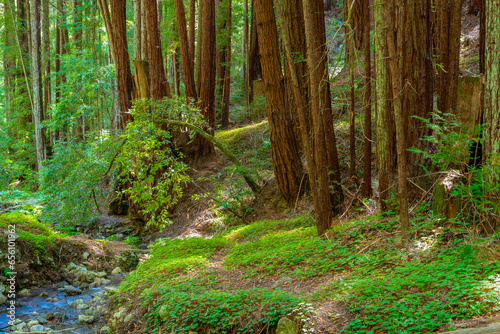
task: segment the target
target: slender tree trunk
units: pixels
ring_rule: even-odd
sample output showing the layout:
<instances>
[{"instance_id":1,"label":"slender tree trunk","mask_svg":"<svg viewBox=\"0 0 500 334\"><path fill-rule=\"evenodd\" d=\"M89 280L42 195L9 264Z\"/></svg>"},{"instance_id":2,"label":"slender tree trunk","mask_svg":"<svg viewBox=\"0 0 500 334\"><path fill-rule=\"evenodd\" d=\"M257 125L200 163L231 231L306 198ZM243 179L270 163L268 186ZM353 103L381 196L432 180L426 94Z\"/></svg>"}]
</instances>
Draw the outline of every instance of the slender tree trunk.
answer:
<instances>
[{"instance_id":1,"label":"slender tree trunk","mask_svg":"<svg viewBox=\"0 0 500 334\"><path fill-rule=\"evenodd\" d=\"M205 32L203 31L204 23L203 21L204 17L203 13L204 9L205 0L198 0L198 27L199 27L197 36L196 51L196 59L194 71L194 75L196 92L196 97L200 96L201 83L202 61L202 51L203 35Z\"/></svg>"},{"instance_id":2,"label":"slender tree trunk","mask_svg":"<svg viewBox=\"0 0 500 334\"><path fill-rule=\"evenodd\" d=\"M196 0L189 0L189 31L188 40L189 48L188 46L189 52L189 59L191 63L190 66L193 72L194 71L195 51L195 40L196 12ZM194 75L193 73L193 77L194 79Z\"/></svg>"},{"instance_id":3,"label":"slender tree trunk","mask_svg":"<svg viewBox=\"0 0 500 334\"><path fill-rule=\"evenodd\" d=\"M148 14L146 10L146 7L144 1L146 0L140 0L141 2L141 43L142 45L141 50L142 56L142 60L149 61L149 38L147 26L147 20Z\"/></svg>"},{"instance_id":4,"label":"slender tree trunk","mask_svg":"<svg viewBox=\"0 0 500 334\"><path fill-rule=\"evenodd\" d=\"M176 51L173 55L172 62L173 62L172 66L174 70L175 84L174 82L175 88L175 92L177 96L180 96L180 74L179 67L180 69L179 55L180 49L176 47Z\"/></svg>"},{"instance_id":5,"label":"slender tree trunk","mask_svg":"<svg viewBox=\"0 0 500 334\"><path fill-rule=\"evenodd\" d=\"M202 42L201 63L200 96L200 109L206 123L207 128L206 132L212 135L214 134L216 125L215 112L215 88L216 42L215 19L215 2L211 0L202 0L202 8L203 12L202 17ZM197 158L203 158L211 156L214 151L213 143L199 136Z\"/></svg>"},{"instance_id":6,"label":"slender tree trunk","mask_svg":"<svg viewBox=\"0 0 500 334\"><path fill-rule=\"evenodd\" d=\"M133 7L134 13L134 56L136 60L143 60L142 45L142 28L143 26L141 21L142 17L141 12L142 4L142 0L135 0L134 3L134 9Z\"/></svg>"},{"instance_id":7,"label":"slender tree trunk","mask_svg":"<svg viewBox=\"0 0 500 334\"><path fill-rule=\"evenodd\" d=\"M345 52L349 67L349 84L350 88L349 92L350 102L349 101L350 111L349 136L349 146L350 164L349 173L352 180L356 180L356 159L355 136L355 99L354 76L354 63L355 45L354 36L356 27L354 26L355 22L354 18L355 14L353 10L353 6L350 5L355 2L347 0L344 0L343 5L343 12L347 22L344 28Z\"/></svg>"},{"instance_id":8,"label":"slender tree trunk","mask_svg":"<svg viewBox=\"0 0 500 334\"><path fill-rule=\"evenodd\" d=\"M10 0L4 0L4 9L5 13L4 28L4 43L5 47L3 50L3 63L5 106L4 104L6 120L9 125L8 135L10 136L14 135L10 131L10 123L13 118L13 107L11 104L14 98L14 83L15 83L13 75L15 72L15 46L14 23L12 15L13 12Z\"/></svg>"},{"instance_id":9,"label":"slender tree trunk","mask_svg":"<svg viewBox=\"0 0 500 334\"><path fill-rule=\"evenodd\" d=\"M318 70L320 74L320 92L321 96L320 107L323 126L323 131L325 139L325 150L327 157L327 166L329 178L329 184L333 190L330 194L333 207L333 214L336 215L339 211L344 198L341 182L340 168L339 164L335 133L333 125L332 110L328 65L328 58L325 23L324 6L322 0L309 0L313 12L312 23L314 43L314 48L318 62Z\"/></svg>"},{"instance_id":10,"label":"slender tree trunk","mask_svg":"<svg viewBox=\"0 0 500 334\"><path fill-rule=\"evenodd\" d=\"M154 100L160 100L167 95L165 81L165 74L161 42L159 18L158 4L157 0L144 0L144 4L146 8L146 12L148 13L147 22L149 41L149 63L151 83L151 93Z\"/></svg>"},{"instance_id":11,"label":"slender tree trunk","mask_svg":"<svg viewBox=\"0 0 500 334\"><path fill-rule=\"evenodd\" d=\"M458 90L459 62L460 50L461 20L461 16L462 0L442 0L436 2L435 10L436 22L435 24L436 28L435 36L436 44L437 63L441 64L442 68L438 70L436 81L437 101L437 109L444 113L452 112L456 111L456 105Z\"/></svg>"},{"instance_id":12,"label":"slender tree trunk","mask_svg":"<svg viewBox=\"0 0 500 334\"><path fill-rule=\"evenodd\" d=\"M313 157L315 165L318 188L318 203L317 205L319 212L316 212L316 223L318 235L323 235L331 226L333 214L332 200L330 195L328 158L327 151L327 146L324 127L328 125L323 122L321 115L321 81L325 72L321 72L320 59L320 55L326 55L321 52L317 52L317 44L314 43L315 32L315 23L321 15L317 15L317 7L313 7L310 0L303 0L303 8L305 23L306 40L308 57L308 66L310 73L309 77L311 94L310 106L311 110L311 120L313 147ZM322 23L316 22L317 25Z\"/></svg>"},{"instance_id":13,"label":"slender tree trunk","mask_svg":"<svg viewBox=\"0 0 500 334\"><path fill-rule=\"evenodd\" d=\"M379 177L379 196L381 213L388 211L387 201L389 193L390 180L393 172L394 151L394 131L393 120L391 116L392 111L391 84L388 60L388 54L385 31L387 27L384 17L384 0L375 0L373 8L374 12L374 49L375 69L376 87L375 91L377 116L376 121L376 126L377 130L376 134L377 140L376 144L378 171Z\"/></svg>"},{"instance_id":14,"label":"slender tree trunk","mask_svg":"<svg viewBox=\"0 0 500 334\"><path fill-rule=\"evenodd\" d=\"M371 63L370 40L370 21L369 0L363 0L363 14L365 27L364 28L364 36L363 38L365 50L365 77L364 100L365 117L364 122L364 165L363 180L362 195L365 197L370 197L372 193L371 176L371 168L372 156L371 152L372 148L371 143L372 136L371 135L371 79Z\"/></svg>"},{"instance_id":15,"label":"slender tree trunk","mask_svg":"<svg viewBox=\"0 0 500 334\"><path fill-rule=\"evenodd\" d=\"M255 13L257 30L259 41L263 77L265 89L267 112L271 136L272 157L275 177L281 193L291 206L301 194L300 183L303 175L303 171L300 159L298 143L290 120L285 109L285 96L278 41L278 34L272 0L255 0L253 9Z\"/></svg>"},{"instance_id":16,"label":"slender tree trunk","mask_svg":"<svg viewBox=\"0 0 500 334\"><path fill-rule=\"evenodd\" d=\"M393 37L393 30L388 7L388 3L383 8L384 14L384 18L387 25L386 34L386 40L389 57L389 62L391 74L392 91L394 102L394 110L396 130L396 140L398 163L398 192L399 198L401 227L403 238L407 238L409 233L409 221L408 198L407 181L405 133L404 134L405 122L404 112L403 110L401 93L403 88L402 85L402 79L400 70L397 65L397 56L396 49ZM398 10L404 10L402 7Z\"/></svg>"},{"instance_id":17,"label":"slender tree trunk","mask_svg":"<svg viewBox=\"0 0 500 334\"><path fill-rule=\"evenodd\" d=\"M117 73L118 95L118 100L120 111L119 115L120 119L117 125L123 130L127 122L132 119L128 111L131 107L131 101L133 85L132 80L132 75L130 69L130 59L128 51L128 45L126 36L126 3L119 0L110 0L111 15L109 15L108 9L107 0L99 0L100 9L106 23L108 17L112 19L106 25L106 29L108 36L108 40L112 40L112 55L114 53L114 59Z\"/></svg>"},{"instance_id":18,"label":"slender tree trunk","mask_svg":"<svg viewBox=\"0 0 500 334\"><path fill-rule=\"evenodd\" d=\"M37 167L37 171L40 171L46 158L46 154L44 133L42 128L43 114L43 98L42 75L41 52L41 20L40 16L41 10L41 4L40 0L31 0L31 40L32 44L31 51L31 65L32 71L31 75L32 79L33 97L33 117L35 128L36 147Z\"/></svg>"},{"instance_id":19,"label":"slender tree trunk","mask_svg":"<svg viewBox=\"0 0 500 334\"><path fill-rule=\"evenodd\" d=\"M293 58L294 68L298 77L298 85L300 89L301 100L308 101L310 97L309 90L307 59L307 49L306 45L304 19L302 7L302 0L282 0L282 19L284 27L281 29L283 36L287 35L290 51ZM294 131L298 138L301 134L299 115L300 101L296 101L295 92L293 88L295 84L291 70L289 66L285 66L285 90L287 95L288 105L288 110L294 127ZM310 129L310 113L309 106L306 102L304 109L306 124L306 132L309 133Z\"/></svg>"},{"instance_id":20,"label":"slender tree trunk","mask_svg":"<svg viewBox=\"0 0 500 334\"><path fill-rule=\"evenodd\" d=\"M486 221L486 232L490 233L500 228L500 211L498 206L500 205L500 191L491 186L498 186L500 179L499 174L500 158L500 64L499 60L500 54L500 20L500 3L497 1L486 1L485 8L485 45L487 46L484 59L484 71L485 75L484 96L484 157L487 164L490 165L489 172L484 178L490 186L485 195L485 199L493 204L493 209L488 211L488 215Z\"/></svg>"},{"instance_id":21,"label":"slender tree trunk","mask_svg":"<svg viewBox=\"0 0 500 334\"><path fill-rule=\"evenodd\" d=\"M44 90L44 95L43 114L47 119L48 115L48 110L51 103L51 76L50 41L50 31L49 8L49 0L43 0L42 7L43 18L42 22L43 24L42 28L43 32L43 56L44 80L43 84ZM50 146L53 140L49 140L48 142ZM52 138L52 134L50 134L48 139Z\"/></svg>"},{"instance_id":22,"label":"slender tree trunk","mask_svg":"<svg viewBox=\"0 0 500 334\"><path fill-rule=\"evenodd\" d=\"M229 99L230 91L231 45L231 0L227 0L224 4L223 0L219 0L219 7L218 14L222 16L218 20L217 37L222 39L218 44L217 61L217 92L216 96L220 101L217 105L221 115L221 122L222 128L227 128L229 121Z\"/></svg>"},{"instance_id":23,"label":"slender tree trunk","mask_svg":"<svg viewBox=\"0 0 500 334\"><path fill-rule=\"evenodd\" d=\"M230 102L231 80L231 55L232 51L231 47L232 35L232 0L228 0L228 10L226 27L227 35L226 56L225 74L223 82L222 107L222 128L226 129L229 125L229 110Z\"/></svg>"},{"instance_id":24,"label":"slender tree trunk","mask_svg":"<svg viewBox=\"0 0 500 334\"><path fill-rule=\"evenodd\" d=\"M253 81L262 79L262 71L259 54L260 53L259 42L259 37L257 33L257 25L255 11L255 0L252 0L251 22L250 33L250 46L248 51L247 62L248 82L249 86L248 93L248 103L250 104L253 100ZM249 111L250 114L250 108Z\"/></svg>"},{"instance_id":25,"label":"slender tree trunk","mask_svg":"<svg viewBox=\"0 0 500 334\"><path fill-rule=\"evenodd\" d=\"M242 56L243 62L242 69L245 86L244 87L245 91L246 105L247 111L249 111L249 88L248 71L247 67L248 61L247 57L248 51L249 20L248 17L249 12L248 7L248 0L243 0L244 12L243 34L242 37Z\"/></svg>"},{"instance_id":26,"label":"slender tree trunk","mask_svg":"<svg viewBox=\"0 0 500 334\"><path fill-rule=\"evenodd\" d=\"M194 75L194 70L192 67L193 62L190 57L190 53L187 33L186 26L186 21L185 14L184 5L182 0L175 0L176 15L177 29L179 36L179 41L182 60L183 68L183 73L186 92L186 97L197 100L196 88L195 84Z\"/></svg>"}]
</instances>

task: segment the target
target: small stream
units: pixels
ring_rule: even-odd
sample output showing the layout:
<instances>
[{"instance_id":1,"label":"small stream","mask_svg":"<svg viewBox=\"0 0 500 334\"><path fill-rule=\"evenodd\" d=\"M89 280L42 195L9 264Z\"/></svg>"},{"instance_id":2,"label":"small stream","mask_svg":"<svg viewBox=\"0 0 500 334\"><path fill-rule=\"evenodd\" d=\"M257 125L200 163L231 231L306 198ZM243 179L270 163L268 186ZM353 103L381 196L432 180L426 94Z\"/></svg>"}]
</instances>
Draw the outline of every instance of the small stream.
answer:
<instances>
[{"instance_id":1,"label":"small stream","mask_svg":"<svg viewBox=\"0 0 500 334\"><path fill-rule=\"evenodd\" d=\"M38 319L40 324L44 327L44 331L50 328L51 331L59 331L63 333L99 333L101 328L106 325L103 310L106 300L106 288L115 287L120 283L124 276L123 274L108 276L109 283L96 287L87 288L80 294L69 296L63 291L59 290L63 283L45 285L37 289L32 290L29 295L16 297L16 318L26 323ZM6 307L3 307L0 311L0 328L7 326ZM89 323L79 323L78 319L80 315L89 315L94 316L94 320ZM17 333L8 329L0 329L0 333ZM23 328L22 332L30 332L27 326Z\"/></svg>"}]
</instances>

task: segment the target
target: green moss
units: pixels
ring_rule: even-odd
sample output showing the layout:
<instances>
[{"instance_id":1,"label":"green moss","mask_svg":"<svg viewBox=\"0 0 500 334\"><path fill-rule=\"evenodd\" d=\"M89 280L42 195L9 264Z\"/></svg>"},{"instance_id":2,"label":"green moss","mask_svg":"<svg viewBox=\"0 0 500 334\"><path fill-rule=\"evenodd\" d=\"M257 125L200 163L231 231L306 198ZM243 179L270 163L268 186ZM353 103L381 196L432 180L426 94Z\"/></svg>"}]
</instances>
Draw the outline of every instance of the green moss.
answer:
<instances>
[{"instance_id":1,"label":"green moss","mask_svg":"<svg viewBox=\"0 0 500 334\"><path fill-rule=\"evenodd\" d=\"M35 246L41 250L50 245L54 245L56 241L63 239L66 235L55 231L46 225L46 224L39 221L36 216L17 212L13 212L0 215L0 229L8 229L9 225L14 225L16 231L19 235L21 239L31 245Z\"/></svg>"},{"instance_id":2,"label":"green moss","mask_svg":"<svg viewBox=\"0 0 500 334\"><path fill-rule=\"evenodd\" d=\"M244 127L217 132L215 136L219 140L245 164L260 170L265 169L272 170L269 126L267 121L262 121L264 122L249 125Z\"/></svg>"}]
</instances>

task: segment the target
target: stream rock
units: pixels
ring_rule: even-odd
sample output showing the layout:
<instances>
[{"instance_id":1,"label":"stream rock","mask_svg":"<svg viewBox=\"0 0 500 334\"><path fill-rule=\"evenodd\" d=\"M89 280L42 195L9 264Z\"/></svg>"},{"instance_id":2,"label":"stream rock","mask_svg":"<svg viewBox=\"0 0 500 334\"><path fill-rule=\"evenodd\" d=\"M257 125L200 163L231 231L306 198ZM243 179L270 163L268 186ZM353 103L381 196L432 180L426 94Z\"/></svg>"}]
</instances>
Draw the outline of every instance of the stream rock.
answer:
<instances>
[{"instance_id":1,"label":"stream rock","mask_svg":"<svg viewBox=\"0 0 500 334\"><path fill-rule=\"evenodd\" d=\"M120 255L115 255L115 260L116 266L121 268L125 270L126 271L131 271L135 269L139 263L139 258L138 254L130 251L124 251L119 254Z\"/></svg>"},{"instance_id":2,"label":"stream rock","mask_svg":"<svg viewBox=\"0 0 500 334\"><path fill-rule=\"evenodd\" d=\"M7 297L5 296L1 293L0 294L0 304L4 304L7 300Z\"/></svg>"},{"instance_id":3,"label":"stream rock","mask_svg":"<svg viewBox=\"0 0 500 334\"><path fill-rule=\"evenodd\" d=\"M36 320L32 320L27 323L27 326L30 330L33 326L38 325L39 325L39 322Z\"/></svg>"},{"instance_id":4,"label":"stream rock","mask_svg":"<svg viewBox=\"0 0 500 334\"><path fill-rule=\"evenodd\" d=\"M66 293L67 295L72 296L77 295L82 293L82 290L78 288L76 288L70 285L68 285L61 289L58 290Z\"/></svg>"},{"instance_id":5,"label":"stream rock","mask_svg":"<svg viewBox=\"0 0 500 334\"><path fill-rule=\"evenodd\" d=\"M84 315L79 315L78 318L78 322L81 323L91 323L95 321L95 317L94 316Z\"/></svg>"},{"instance_id":6,"label":"stream rock","mask_svg":"<svg viewBox=\"0 0 500 334\"><path fill-rule=\"evenodd\" d=\"M30 332L45 332L45 329L43 325L35 325L30 328Z\"/></svg>"},{"instance_id":7,"label":"stream rock","mask_svg":"<svg viewBox=\"0 0 500 334\"><path fill-rule=\"evenodd\" d=\"M112 272L111 274L114 275L123 273L122 272L122 271L120 267L116 267Z\"/></svg>"}]
</instances>

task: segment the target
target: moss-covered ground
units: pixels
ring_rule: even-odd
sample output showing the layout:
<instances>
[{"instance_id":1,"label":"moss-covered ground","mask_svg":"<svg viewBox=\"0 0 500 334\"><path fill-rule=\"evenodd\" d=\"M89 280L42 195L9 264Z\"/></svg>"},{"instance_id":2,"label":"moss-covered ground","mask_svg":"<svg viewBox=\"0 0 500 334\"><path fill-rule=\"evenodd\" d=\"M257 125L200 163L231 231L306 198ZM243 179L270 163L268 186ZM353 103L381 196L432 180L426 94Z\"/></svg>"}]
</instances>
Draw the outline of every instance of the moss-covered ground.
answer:
<instances>
[{"instance_id":1,"label":"moss-covered ground","mask_svg":"<svg viewBox=\"0 0 500 334\"><path fill-rule=\"evenodd\" d=\"M314 330L318 333L426 333L460 327L463 319L494 316L498 313L500 298L500 264L497 255L500 250L494 238L478 238L472 235L467 226L459 222L443 222L438 219L424 218L412 221L414 233L409 241L403 243L399 237L397 219L374 216L337 226L322 239L317 237L313 221L310 217L303 216L281 221L261 221L247 225L234 227L210 239L198 238L159 240L152 246L151 256L124 280L112 298L111 310L124 306L129 310L143 315L143 321L119 324L116 332L173 333L252 333L273 332L279 318L286 316L292 319L305 331Z\"/></svg>"}]
</instances>

